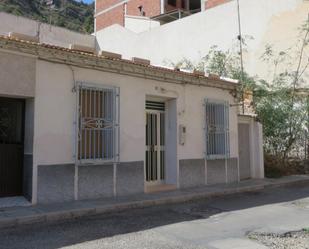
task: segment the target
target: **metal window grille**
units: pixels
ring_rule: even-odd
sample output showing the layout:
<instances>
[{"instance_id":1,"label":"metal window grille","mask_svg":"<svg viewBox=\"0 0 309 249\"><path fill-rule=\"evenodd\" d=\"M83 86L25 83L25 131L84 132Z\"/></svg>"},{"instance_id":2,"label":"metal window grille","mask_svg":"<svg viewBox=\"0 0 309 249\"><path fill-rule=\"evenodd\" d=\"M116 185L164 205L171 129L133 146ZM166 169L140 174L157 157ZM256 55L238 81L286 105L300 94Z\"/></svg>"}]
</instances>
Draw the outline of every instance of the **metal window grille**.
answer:
<instances>
[{"instance_id":1,"label":"metal window grille","mask_svg":"<svg viewBox=\"0 0 309 249\"><path fill-rule=\"evenodd\" d=\"M150 101L146 101L146 153L145 157L146 169L146 182L152 182L163 181L165 178L165 111L165 103L159 102Z\"/></svg>"},{"instance_id":2,"label":"metal window grille","mask_svg":"<svg viewBox=\"0 0 309 249\"><path fill-rule=\"evenodd\" d=\"M206 116L205 114L206 122L206 157L209 159L224 158L229 157L230 153L229 142L229 105L227 102L213 101L206 99L205 104L205 108Z\"/></svg>"},{"instance_id":3,"label":"metal window grille","mask_svg":"<svg viewBox=\"0 0 309 249\"><path fill-rule=\"evenodd\" d=\"M119 119L118 88L105 88L80 84L78 87L77 102L78 123L77 128L78 139L77 140L77 158L80 163L100 163L108 161L116 161L118 157L118 151L119 125L118 123Z\"/></svg>"}]
</instances>

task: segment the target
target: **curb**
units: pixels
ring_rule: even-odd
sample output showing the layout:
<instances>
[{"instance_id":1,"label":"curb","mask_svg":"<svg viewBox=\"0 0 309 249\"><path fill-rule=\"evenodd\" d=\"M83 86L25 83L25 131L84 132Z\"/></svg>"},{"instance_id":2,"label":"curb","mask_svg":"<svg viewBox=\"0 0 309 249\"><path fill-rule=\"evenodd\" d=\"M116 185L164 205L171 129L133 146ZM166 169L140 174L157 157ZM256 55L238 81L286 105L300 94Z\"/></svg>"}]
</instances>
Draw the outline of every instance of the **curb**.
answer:
<instances>
[{"instance_id":1,"label":"curb","mask_svg":"<svg viewBox=\"0 0 309 249\"><path fill-rule=\"evenodd\" d=\"M82 208L77 208L69 210L64 210L41 213L40 212L29 215L17 217L0 218L0 228L10 228L22 225L27 225L39 223L50 223L60 221L70 220L90 216L111 213L120 212L126 210L137 208L146 208L152 206L181 203L203 199L208 199L242 193L252 192L265 189L284 187L296 185L309 184L309 179L298 180L276 183L277 182L268 183L264 183L254 186L237 187L221 191L196 193L194 194L190 193L179 196L167 196L152 200L146 200L134 201L117 204L113 204L101 206Z\"/></svg>"}]
</instances>

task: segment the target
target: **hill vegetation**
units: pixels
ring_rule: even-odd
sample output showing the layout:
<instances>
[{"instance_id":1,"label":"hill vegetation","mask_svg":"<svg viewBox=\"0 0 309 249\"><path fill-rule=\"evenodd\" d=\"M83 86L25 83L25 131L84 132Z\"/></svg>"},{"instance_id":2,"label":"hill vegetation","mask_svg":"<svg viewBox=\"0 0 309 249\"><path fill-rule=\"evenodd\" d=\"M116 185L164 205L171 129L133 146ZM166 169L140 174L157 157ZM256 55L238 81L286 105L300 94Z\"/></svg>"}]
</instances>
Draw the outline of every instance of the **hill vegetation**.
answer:
<instances>
[{"instance_id":1,"label":"hill vegetation","mask_svg":"<svg viewBox=\"0 0 309 249\"><path fill-rule=\"evenodd\" d=\"M0 11L10 13L15 15L22 16L36 20L46 23L50 23L53 25L68 28L68 29L84 33L93 33L93 20L94 4L87 4L82 2L78 2L73 0L55 0L51 1L45 0L0 0ZM47 2L53 2L53 6L48 6Z\"/></svg>"}]
</instances>

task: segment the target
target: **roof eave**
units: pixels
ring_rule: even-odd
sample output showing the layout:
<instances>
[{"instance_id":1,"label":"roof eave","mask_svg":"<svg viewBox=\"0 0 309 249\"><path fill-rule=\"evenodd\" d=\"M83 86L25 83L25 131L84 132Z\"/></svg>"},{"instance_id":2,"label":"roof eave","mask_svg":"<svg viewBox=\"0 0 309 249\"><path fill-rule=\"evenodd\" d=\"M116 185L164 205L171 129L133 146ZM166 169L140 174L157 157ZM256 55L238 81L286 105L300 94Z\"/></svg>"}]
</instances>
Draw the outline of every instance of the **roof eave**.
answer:
<instances>
[{"instance_id":1,"label":"roof eave","mask_svg":"<svg viewBox=\"0 0 309 249\"><path fill-rule=\"evenodd\" d=\"M47 61L80 67L131 76L179 84L189 84L210 87L218 88L226 90L236 90L239 84L219 79L210 79L205 76L196 75L192 73L181 72L174 70L148 65L137 64L131 61L127 60L107 58L105 57L92 54L75 51L69 49L45 44L41 44L9 38L8 37L0 36L0 48L6 50L14 52L18 52L35 56L39 59Z\"/></svg>"}]
</instances>

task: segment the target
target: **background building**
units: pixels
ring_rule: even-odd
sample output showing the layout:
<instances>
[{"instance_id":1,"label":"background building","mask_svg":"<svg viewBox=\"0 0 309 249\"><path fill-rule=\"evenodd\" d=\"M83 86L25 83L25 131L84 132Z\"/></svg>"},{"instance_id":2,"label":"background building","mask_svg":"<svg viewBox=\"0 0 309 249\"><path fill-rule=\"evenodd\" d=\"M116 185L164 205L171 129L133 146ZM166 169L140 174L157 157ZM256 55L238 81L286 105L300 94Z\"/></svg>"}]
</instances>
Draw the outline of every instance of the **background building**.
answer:
<instances>
[{"instance_id":1,"label":"background building","mask_svg":"<svg viewBox=\"0 0 309 249\"><path fill-rule=\"evenodd\" d=\"M103 50L111 51L122 54L126 58L134 56L146 58L152 61L153 64L162 65L171 62L176 63L185 58L197 63L201 58L207 54L211 47L215 45L220 49L224 51L234 48L238 49L238 42L239 28L237 6L237 0L229 1L207 1L206 5L209 9L163 25L154 27L148 24L145 29L141 29L141 24L132 22L128 26L115 24L104 29L97 26L96 34L98 47ZM305 0L240 0L240 15L241 19L242 37L246 39L246 46L244 52L244 62L246 71L251 75L257 75L261 78L266 79L270 79L272 75L269 69L269 65L261 60L261 56L265 51L266 45L272 45L275 51L287 50L288 48L297 49L297 44L299 37L299 29L308 18L309 1Z\"/></svg>"}]
</instances>

